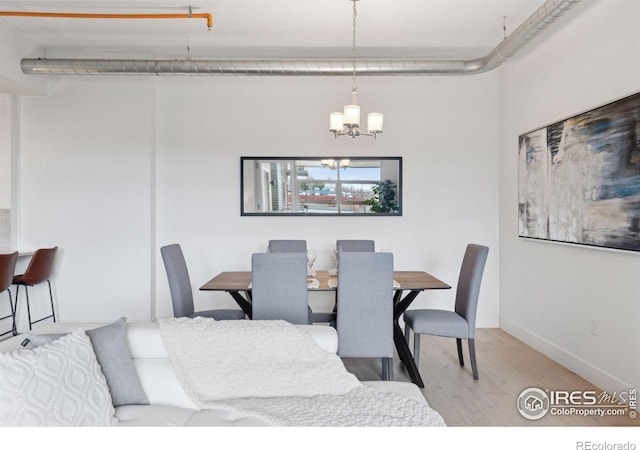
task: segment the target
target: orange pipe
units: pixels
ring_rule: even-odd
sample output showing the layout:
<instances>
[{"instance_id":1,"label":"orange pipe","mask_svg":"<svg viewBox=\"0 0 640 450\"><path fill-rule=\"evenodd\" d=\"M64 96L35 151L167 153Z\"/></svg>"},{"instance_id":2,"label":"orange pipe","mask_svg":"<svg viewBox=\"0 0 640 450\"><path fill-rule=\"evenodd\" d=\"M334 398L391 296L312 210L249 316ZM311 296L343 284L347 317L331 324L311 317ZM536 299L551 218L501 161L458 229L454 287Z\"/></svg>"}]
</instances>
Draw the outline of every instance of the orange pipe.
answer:
<instances>
[{"instance_id":1,"label":"orange pipe","mask_svg":"<svg viewBox=\"0 0 640 450\"><path fill-rule=\"evenodd\" d=\"M213 16L209 13L200 13L194 14L190 13L184 14L99 14L77 13L60 13L38 12L6 12L0 11L0 16L31 17L69 18L107 19L180 19L203 18L207 20L207 26L210 31L213 25Z\"/></svg>"}]
</instances>

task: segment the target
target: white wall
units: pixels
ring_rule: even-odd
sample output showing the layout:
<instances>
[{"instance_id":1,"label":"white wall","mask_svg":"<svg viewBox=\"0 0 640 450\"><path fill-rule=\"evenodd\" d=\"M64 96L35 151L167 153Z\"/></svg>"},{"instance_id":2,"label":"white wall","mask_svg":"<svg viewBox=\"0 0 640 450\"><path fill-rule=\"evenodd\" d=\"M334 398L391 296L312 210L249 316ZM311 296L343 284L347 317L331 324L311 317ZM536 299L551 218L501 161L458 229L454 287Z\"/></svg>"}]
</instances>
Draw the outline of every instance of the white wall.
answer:
<instances>
[{"instance_id":1,"label":"white wall","mask_svg":"<svg viewBox=\"0 0 640 450\"><path fill-rule=\"evenodd\" d=\"M0 209L11 209L11 142L12 117L11 100L10 96L0 94Z\"/></svg>"},{"instance_id":2,"label":"white wall","mask_svg":"<svg viewBox=\"0 0 640 450\"><path fill-rule=\"evenodd\" d=\"M4 21L0 26L0 69L0 93L4 93L28 95L41 95L46 93L46 79L43 77L28 76L22 73L21 66L21 58L35 58L45 56L43 50L30 42L28 38L16 30Z\"/></svg>"},{"instance_id":3,"label":"white wall","mask_svg":"<svg viewBox=\"0 0 640 450\"><path fill-rule=\"evenodd\" d=\"M518 135L585 111L640 90L640 2L607 1L578 4L574 17L536 43L524 56L516 57L500 69L500 230L500 288L501 296L500 326L600 387L614 392L640 385L640 326L640 259L637 253L601 250L573 245L552 244L517 238L517 169ZM597 322L597 336L592 334L592 320Z\"/></svg>"},{"instance_id":4,"label":"white wall","mask_svg":"<svg viewBox=\"0 0 640 450\"><path fill-rule=\"evenodd\" d=\"M319 251L317 268L330 267L330 249L338 238L375 238L378 247L393 250L397 269L426 270L455 286L464 247L470 241L491 246L479 311L479 326L498 325L498 97L497 72L474 77L398 77L361 79L359 88L362 111L381 110L385 115L385 133L377 140L334 139L327 130L329 113L349 102L350 82L347 78L165 77L65 77L50 86L47 98L21 98L21 181L19 242L21 247L59 245L62 253L54 283L62 320L109 320L124 315L135 321L172 314L166 278L159 252L160 246L175 242L181 243L189 266L198 309L234 304L227 293L198 292L197 288L221 270L249 270L251 253L264 250L270 238L302 238ZM404 215L400 217L240 217L240 157L244 155L297 156L402 156L404 160ZM421 294L415 304L452 307L454 291ZM327 307L329 299L318 292L311 300L315 307Z\"/></svg>"},{"instance_id":5,"label":"white wall","mask_svg":"<svg viewBox=\"0 0 640 450\"><path fill-rule=\"evenodd\" d=\"M0 252L6 252L11 249L12 239L11 213L12 201L12 126L13 122L12 117L12 99L9 95L0 94ZM2 318L7 314L0 312Z\"/></svg>"},{"instance_id":6,"label":"white wall","mask_svg":"<svg viewBox=\"0 0 640 450\"><path fill-rule=\"evenodd\" d=\"M53 284L61 321L88 321L111 320L124 315L133 320L149 317L150 311L151 276L152 208L151 202L154 122L153 80L124 78L117 81L117 88L112 89L101 79L85 79L59 83L47 97L25 97L21 98L19 223L17 232L19 249L59 246L56 275Z\"/></svg>"}]
</instances>

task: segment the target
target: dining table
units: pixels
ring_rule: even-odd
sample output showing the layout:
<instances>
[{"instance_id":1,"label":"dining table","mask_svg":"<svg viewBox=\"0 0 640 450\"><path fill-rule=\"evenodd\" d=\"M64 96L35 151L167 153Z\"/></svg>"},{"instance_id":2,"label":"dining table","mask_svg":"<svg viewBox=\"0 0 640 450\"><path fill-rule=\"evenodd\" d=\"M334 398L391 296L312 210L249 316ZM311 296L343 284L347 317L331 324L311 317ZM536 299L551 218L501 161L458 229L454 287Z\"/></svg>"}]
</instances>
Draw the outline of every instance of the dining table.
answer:
<instances>
[{"instance_id":1,"label":"dining table","mask_svg":"<svg viewBox=\"0 0 640 450\"><path fill-rule=\"evenodd\" d=\"M394 271L393 302L393 328L394 344L400 360L405 367L412 382L422 388L424 384L399 322L402 315L421 292L428 290L450 289L451 286L425 271ZM200 291L223 291L229 293L248 318L252 318L251 297L251 271L226 271L218 274L205 283L200 287ZM309 291L335 291L337 287L337 272L328 270L317 270L313 278L319 281L309 285Z\"/></svg>"}]
</instances>

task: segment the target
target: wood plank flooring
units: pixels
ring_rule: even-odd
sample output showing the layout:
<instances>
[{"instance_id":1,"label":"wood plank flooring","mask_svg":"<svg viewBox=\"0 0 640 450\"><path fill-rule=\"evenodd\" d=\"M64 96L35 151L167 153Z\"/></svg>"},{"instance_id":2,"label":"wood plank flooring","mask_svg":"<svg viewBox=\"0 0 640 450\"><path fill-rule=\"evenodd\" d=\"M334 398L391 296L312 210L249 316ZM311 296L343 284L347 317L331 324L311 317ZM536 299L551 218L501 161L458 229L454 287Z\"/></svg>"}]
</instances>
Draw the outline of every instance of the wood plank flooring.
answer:
<instances>
[{"instance_id":1,"label":"wood plank flooring","mask_svg":"<svg viewBox=\"0 0 640 450\"><path fill-rule=\"evenodd\" d=\"M455 339L422 335L421 341L420 372L426 387L422 391L429 404L441 414L448 426L517 426L521 427L540 426L547 427L640 426L640 418L633 419L626 415L622 417L606 417L569 415L563 416L547 414L541 419L534 421L522 417L516 407L517 398L524 389L534 387L543 389L572 391L577 390L600 390L580 377L500 329L477 329L476 346L479 374L479 380L473 380L469 361L467 343L463 341L465 367L459 367ZM380 360L350 358L344 360L345 366L361 380L380 380ZM409 381L406 371L395 357L394 379Z\"/></svg>"}]
</instances>

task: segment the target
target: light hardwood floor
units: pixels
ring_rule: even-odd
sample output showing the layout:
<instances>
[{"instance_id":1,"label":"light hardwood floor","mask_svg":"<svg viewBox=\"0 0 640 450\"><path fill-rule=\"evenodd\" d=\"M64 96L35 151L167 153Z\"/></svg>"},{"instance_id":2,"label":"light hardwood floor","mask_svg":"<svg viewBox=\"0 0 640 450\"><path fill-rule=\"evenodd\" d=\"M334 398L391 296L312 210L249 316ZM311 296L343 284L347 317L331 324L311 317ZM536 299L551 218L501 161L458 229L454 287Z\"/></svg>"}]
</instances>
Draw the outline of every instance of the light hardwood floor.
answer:
<instances>
[{"instance_id":1,"label":"light hardwood floor","mask_svg":"<svg viewBox=\"0 0 640 450\"><path fill-rule=\"evenodd\" d=\"M500 329L477 329L476 347L479 375L479 380L472 380L467 343L463 341L465 367L459 367L455 339L422 335L421 341L420 370L425 386L422 391L429 404L442 415L448 426L518 426L522 427L537 426L640 426L640 418L631 419L627 414L623 417L586 417L574 415L560 416L547 414L541 419L534 421L523 418L515 407L518 397L525 388L536 387L545 390L600 390L580 377ZM361 380L371 380L380 379L380 364L379 360L359 359L344 359L345 366ZM394 376L396 380L408 381L408 375L395 357Z\"/></svg>"}]
</instances>

